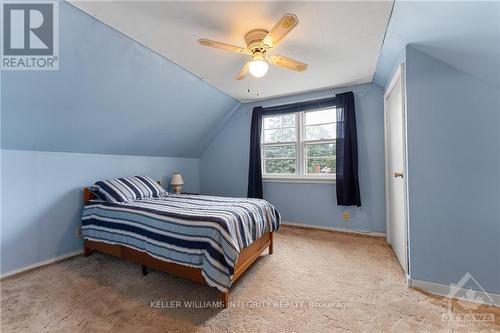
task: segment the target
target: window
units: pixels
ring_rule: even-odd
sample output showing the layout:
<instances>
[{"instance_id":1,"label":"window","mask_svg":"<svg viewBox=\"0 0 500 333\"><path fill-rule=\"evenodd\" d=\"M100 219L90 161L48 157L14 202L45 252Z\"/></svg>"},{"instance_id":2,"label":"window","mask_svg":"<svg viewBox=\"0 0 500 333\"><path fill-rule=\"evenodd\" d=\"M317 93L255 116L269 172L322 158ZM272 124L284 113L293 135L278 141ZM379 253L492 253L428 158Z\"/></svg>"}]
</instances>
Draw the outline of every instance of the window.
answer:
<instances>
[{"instance_id":1,"label":"window","mask_svg":"<svg viewBox=\"0 0 500 333\"><path fill-rule=\"evenodd\" d=\"M336 109L331 107L323 109L267 116L263 116L261 139L261 155L263 175L264 179L309 180L333 180L335 176L336 161L335 152L336 124Z\"/></svg>"}]
</instances>

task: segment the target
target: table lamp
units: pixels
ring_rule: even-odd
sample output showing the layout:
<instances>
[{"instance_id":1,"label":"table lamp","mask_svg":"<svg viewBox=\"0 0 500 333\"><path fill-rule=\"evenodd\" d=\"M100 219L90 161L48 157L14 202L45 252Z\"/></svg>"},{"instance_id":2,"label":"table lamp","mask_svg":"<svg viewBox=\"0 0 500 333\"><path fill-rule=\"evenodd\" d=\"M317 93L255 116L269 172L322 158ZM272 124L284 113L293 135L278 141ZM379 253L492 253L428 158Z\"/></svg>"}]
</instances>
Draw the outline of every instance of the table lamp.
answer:
<instances>
[{"instance_id":1,"label":"table lamp","mask_svg":"<svg viewBox=\"0 0 500 333\"><path fill-rule=\"evenodd\" d=\"M182 186L184 184L182 176L180 173L174 173L172 177L171 176L171 180L170 184L172 185L173 192L180 195Z\"/></svg>"}]
</instances>

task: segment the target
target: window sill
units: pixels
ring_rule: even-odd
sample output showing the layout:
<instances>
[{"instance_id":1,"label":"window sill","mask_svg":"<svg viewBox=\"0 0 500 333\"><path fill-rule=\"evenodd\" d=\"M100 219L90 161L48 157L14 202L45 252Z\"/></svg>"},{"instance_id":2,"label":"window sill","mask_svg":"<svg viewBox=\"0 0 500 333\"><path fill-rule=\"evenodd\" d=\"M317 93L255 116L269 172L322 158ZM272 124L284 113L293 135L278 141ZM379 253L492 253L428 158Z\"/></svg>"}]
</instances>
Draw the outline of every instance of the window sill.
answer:
<instances>
[{"instance_id":1,"label":"window sill","mask_svg":"<svg viewBox=\"0 0 500 333\"><path fill-rule=\"evenodd\" d=\"M314 183L321 184L335 184L335 178L317 177L289 177L281 176L283 177L275 176L263 176L263 182L267 182L290 183L309 183L316 184Z\"/></svg>"}]
</instances>

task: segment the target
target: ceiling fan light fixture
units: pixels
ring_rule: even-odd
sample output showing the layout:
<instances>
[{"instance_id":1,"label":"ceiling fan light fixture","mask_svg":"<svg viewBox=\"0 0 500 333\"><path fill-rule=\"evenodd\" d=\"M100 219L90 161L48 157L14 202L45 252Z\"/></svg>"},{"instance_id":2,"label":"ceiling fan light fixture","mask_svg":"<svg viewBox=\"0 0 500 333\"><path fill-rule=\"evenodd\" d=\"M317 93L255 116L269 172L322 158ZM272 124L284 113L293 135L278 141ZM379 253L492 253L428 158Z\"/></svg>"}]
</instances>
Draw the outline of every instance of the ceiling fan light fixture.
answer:
<instances>
[{"instance_id":1,"label":"ceiling fan light fixture","mask_svg":"<svg viewBox=\"0 0 500 333\"><path fill-rule=\"evenodd\" d=\"M225 43L207 39L199 39L198 42L201 45L224 50L230 52L252 56L252 60L245 63L238 74L235 78L237 80L243 80L248 73L257 78L263 77L267 72L269 67L268 63L274 65L290 70L301 72L307 69L307 64L298 61L284 56L278 55L267 56L267 52L283 40L299 23L296 15L292 14L284 14L270 31L263 29L253 29L245 34L246 47L241 47Z\"/></svg>"},{"instance_id":2,"label":"ceiling fan light fixture","mask_svg":"<svg viewBox=\"0 0 500 333\"><path fill-rule=\"evenodd\" d=\"M249 65L249 71L254 77L259 78L264 76L267 73L269 65L263 60L258 59L260 60L255 60L250 62Z\"/></svg>"}]
</instances>

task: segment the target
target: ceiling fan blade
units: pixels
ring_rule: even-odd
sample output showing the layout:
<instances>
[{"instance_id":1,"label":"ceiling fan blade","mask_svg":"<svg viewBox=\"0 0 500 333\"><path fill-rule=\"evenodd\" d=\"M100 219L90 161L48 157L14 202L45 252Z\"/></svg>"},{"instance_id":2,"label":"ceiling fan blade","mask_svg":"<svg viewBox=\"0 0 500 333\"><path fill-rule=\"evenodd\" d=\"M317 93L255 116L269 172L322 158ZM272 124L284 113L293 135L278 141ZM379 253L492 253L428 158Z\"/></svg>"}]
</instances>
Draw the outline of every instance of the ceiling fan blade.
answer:
<instances>
[{"instance_id":1,"label":"ceiling fan blade","mask_svg":"<svg viewBox=\"0 0 500 333\"><path fill-rule=\"evenodd\" d=\"M266 36L262 42L269 47L272 47L276 45L293 29L297 26L299 22L297 16L293 14L285 14L276 24L273 28Z\"/></svg>"},{"instance_id":2,"label":"ceiling fan blade","mask_svg":"<svg viewBox=\"0 0 500 333\"><path fill-rule=\"evenodd\" d=\"M296 60L279 55L275 55L273 56L267 57L270 63L271 63L278 66L297 71L301 72L307 69L307 64L300 62Z\"/></svg>"},{"instance_id":3,"label":"ceiling fan blade","mask_svg":"<svg viewBox=\"0 0 500 333\"><path fill-rule=\"evenodd\" d=\"M229 44L211 40L207 39L198 39L198 42L200 45L207 46L224 50L236 53L245 54L251 54L251 53L248 49Z\"/></svg>"},{"instance_id":4,"label":"ceiling fan blade","mask_svg":"<svg viewBox=\"0 0 500 333\"><path fill-rule=\"evenodd\" d=\"M248 74L249 70L249 62L247 62L242 68L239 73L236 77L235 79L237 80L241 80Z\"/></svg>"}]
</instances>

